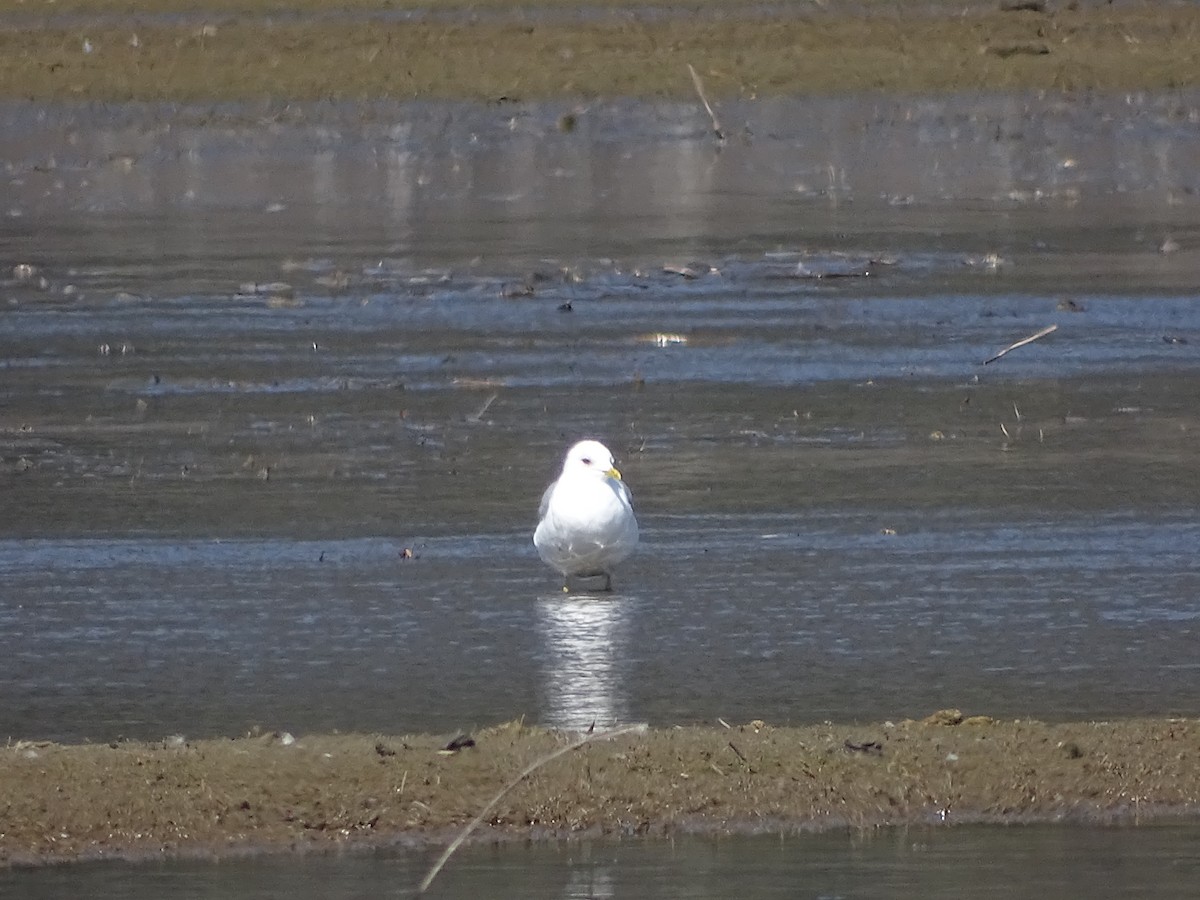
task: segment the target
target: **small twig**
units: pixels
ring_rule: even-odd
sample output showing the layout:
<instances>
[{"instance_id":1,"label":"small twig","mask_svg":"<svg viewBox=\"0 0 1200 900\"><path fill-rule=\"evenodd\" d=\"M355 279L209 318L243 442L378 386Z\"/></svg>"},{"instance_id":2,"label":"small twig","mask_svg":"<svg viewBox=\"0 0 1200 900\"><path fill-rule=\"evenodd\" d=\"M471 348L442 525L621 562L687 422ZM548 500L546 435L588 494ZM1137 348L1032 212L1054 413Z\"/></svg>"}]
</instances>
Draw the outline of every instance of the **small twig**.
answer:
<instances>
[{"instance_id":1,"label":"small twig","mask_svg":"<svg viewBox=\"0 0 1200 900\"><path fill-rule=\"evenodd\" d=\"M467 421L475 423L480 422L492 404L498 397L498 393L492 393L479 409L474 413L467 416Z\"/></svg>"},{"instance_id":2,"label":"small twig","mask_svg":"<svg viewBox=\"0 0 1200 900\"><path fill-rule=\"evenodd\" d=\"M983 361L982 365L986 365L1001 358L1011 351L1026 345L1043 337L1057 330L1058 326L1055 324L1046 327L1036 333L1018 341L1008 346L993 356Z\"/></svg>"},{"instance_id":3,"label":"small twig","mask_svg":"<svg viewBox=\"0 0 1200 900\"><path fill-rule=\"evenodd\" d=\"M453 854L502 798L531 774L544 765L591 742L605 740L643 729L643 725L635 724L600 733L591 733L542 757L528 766L493 797L478 814L450 844L437 860L416 890L415 895L420 896L426 891Z\"/></svg>"},{"instance_id":4,"label":"small twig","mask_svg":"<svg viewBox=\"0 0 1200 900\"><path fill-rule=\"evenodd\" d=\"M713 131L718 141L725 141L725 136L718 119L709 101L706 96L701 78L692 65L689 63L688 68L698 95L711 120Z\"/></svg>"}]
</instances>

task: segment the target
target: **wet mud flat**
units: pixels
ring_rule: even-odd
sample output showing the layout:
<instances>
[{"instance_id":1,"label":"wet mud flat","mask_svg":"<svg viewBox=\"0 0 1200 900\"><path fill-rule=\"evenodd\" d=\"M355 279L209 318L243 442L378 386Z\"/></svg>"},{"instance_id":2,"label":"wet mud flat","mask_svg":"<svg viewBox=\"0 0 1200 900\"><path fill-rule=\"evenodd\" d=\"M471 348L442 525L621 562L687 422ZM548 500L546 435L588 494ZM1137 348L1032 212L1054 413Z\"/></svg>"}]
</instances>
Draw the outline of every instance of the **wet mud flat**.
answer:
<instances>
[{"instance_id":1,"label":"wet mud flat","mask_svg":"<svg viewBox=\"0 0 1200 900\"><path fill-rule=\"evenodd\" d=\"M333 14L321 3L278 4L231 0L117 2L85 0L50 5L0 0L0 98L34 101L194 101L440 98L510 101L555 97L690 97L694 89L686 68L693 64L714 96L745 98L842 91L1083 90L1174 89L1200 83L1200 57L1194 51L1200 11L1189 5L1157 3L1045 2L883 4L870 2L797 4L596 2L575 7L556 2L455 4L361 1Z\"/></svg>"},{"instance_id":2,"label":"wet mud flat","mask_svg":"<svg viewBox=\"0 0 1200 900\"><path fill-rule=\"evenodd\" d=\"M763 722L654 729L593 740L538 767L495 805L471 840L780 832L933 824L1065 822L1140 824L1195 815L1200 806L1200 720L1144 719L1053 724L972 716L945 709L919 721L777 728ZM209 857L394 845L420 847L446 842L523 771L580 736L510 723L476 732L471 742L444 736L317 735L259 734L232 740L167 740L84 745L12 742L0 751L0 796L4 797L0 865L20 865L107 858Z\"/></svg>"}]
</instances>

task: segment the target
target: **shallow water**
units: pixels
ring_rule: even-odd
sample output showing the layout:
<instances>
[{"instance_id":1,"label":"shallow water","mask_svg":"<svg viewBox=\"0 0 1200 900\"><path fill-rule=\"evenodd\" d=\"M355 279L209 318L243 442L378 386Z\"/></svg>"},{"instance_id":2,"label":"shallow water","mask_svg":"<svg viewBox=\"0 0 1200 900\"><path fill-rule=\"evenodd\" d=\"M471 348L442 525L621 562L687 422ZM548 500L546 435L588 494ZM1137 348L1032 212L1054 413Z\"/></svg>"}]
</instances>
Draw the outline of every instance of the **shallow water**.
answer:
<instances>
[{"instance_id":1,"label":"shallow water","mask_svg":"<svg viewBox=\"0 0 1200 900\"><path fill-rule=\"evenodd\" d=\"M1200 245L1195 94L1112 98L833 99L730 105L721 110L732 139L718 147L692 105L311 107L302 109L4 108L0 140L7 162L0 319L0 456L7 500L0 524L0 735L66 740L234 734L251 728L449 731L522 716L539 722L881 719L958 705L972 712L1057 718L1197 712L1196 398L1200 393ZM568 442L589 433L613 445L637 500L646 540L609 597L562 597L528 542L537 500ZM984 367L985 358L1050 324L1059 330Z\"/></svg>"},{"instance_id":2,"label":"shallow water","mask_svg":"<svg viewBox=\"0 0 1200 900\"><path fill-rule=\"evenodd\" d=\"M454 858L429 892L429 897L512 897L562 900L631 896L661 898L730 896L840 898L1019 898L1038 896L1106 900L1153 895L1165 899L1192 897L1200 869L1196 825L1131 828L1080 828L1072 826L957 827L952 829L905 829L868 833L612 842L465 848ZM0 886L6 895L30 899L57 897L83 889L94 896L202 898L236 896L246 898L290 896L304 898L408 897L433 860L431 855L382 851L367 855L322 855L220 862L103 863L18 871L0 871Z\"/></svg>"},{"instance_id":3,"label":"shallow water","mask_svg":"<svg viewBox=\"0 0 1200 900\"><path fill-rule=\"evenodd\" d=\"M23 598L3 611L7 729L63 739L239 733L256 726L294 730L447 731L519 716L561 726L619 722L879 720L921 713L950 704L995 715L1069 718L1194 712L1198 577L1191 562L1200 527L1184 515L1092 514L1015 517L984 523L973 510L891 509L840 513L685 515L647 518L644 553L624 571L613 596L562 596L520 533L432 538L415 541L416 559L400 559L396 540L207 539L29 540L0 543L0 569L10 595Z\"/></svg>"},{"instance_id":4,"label":"shallow water","mask_svg":"<svg viewBox=\"0 0 1200 900\"><path fill-rule=\"evenodd\" d=\"M881 720L957 705L970 713L1051 718L1197 713L1197 428L1200 236L1195 95L1053 98L779 100L721 108L732 140L717 148L694 106L235 108L3 109L0 319L0 736L65 740L236 734L249 729L451 731L521 716L542 723ZM962 896L1191 896L1197 875L1195 826L1143 829L981 828L802 837L466 849L438 882L441 895L588 896ZM430 861L420 854L0 871L4 896L114 895L369 896L407 893ZM636 495L646 540L608 597L561 595L529 545L535 504L568 442L587 433L610 442ZM1054 323L1057 332L982 367L1002 347Z\"/></svg>"}]
</instances>

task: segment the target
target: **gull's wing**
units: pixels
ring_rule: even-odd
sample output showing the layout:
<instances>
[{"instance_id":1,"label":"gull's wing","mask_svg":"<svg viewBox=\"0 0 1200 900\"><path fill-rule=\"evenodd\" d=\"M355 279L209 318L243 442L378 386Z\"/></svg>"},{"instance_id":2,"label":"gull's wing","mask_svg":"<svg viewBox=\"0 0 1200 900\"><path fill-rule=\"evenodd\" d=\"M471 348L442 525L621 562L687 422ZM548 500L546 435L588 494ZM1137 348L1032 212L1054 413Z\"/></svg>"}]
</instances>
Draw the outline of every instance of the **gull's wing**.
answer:
<instances>
[{"instance_id":1,"label":"gull's wing","mask_svg":"<svg viewBox=\"0 0 1200 900\"><path fill-rule=\"evenodd\" d=\"M623 480L617 482L620 488L622 494L625 500L631 509L633 508L633 502L631 490L628 487Z\"/></svg>"},{"instance_id":2,"label":"gull's wing","mask_svg":"<svg viewBox=\"0 0 1200 900\"><path fill-rule=\"evenodd\" d=\"M538 516L539 523L545 518L547 513L551 496L557 484L557 480L549 485L545 490L541 499Z\"/></svg>"}]
</instances>

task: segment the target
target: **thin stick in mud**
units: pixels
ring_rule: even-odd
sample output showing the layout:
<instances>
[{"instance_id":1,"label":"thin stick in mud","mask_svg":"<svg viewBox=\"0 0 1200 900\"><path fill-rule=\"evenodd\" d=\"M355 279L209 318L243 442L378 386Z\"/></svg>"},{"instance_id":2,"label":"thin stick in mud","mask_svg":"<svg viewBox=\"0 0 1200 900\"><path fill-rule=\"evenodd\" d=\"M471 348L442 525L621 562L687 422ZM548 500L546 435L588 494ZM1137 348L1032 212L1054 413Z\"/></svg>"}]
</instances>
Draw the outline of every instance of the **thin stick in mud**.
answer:
<instances>
[{"instance_id":1,"label":"thin stick in mud","mask_svg":"<svg viewBox=\"0 0 1200 900\"><path fill-rule=\"evenodd\" d=\"M722 142L726 139L718 119L706 95L701 78L693 66L689 63L688 68L697 93L711 120L713 131L718 141Z\"/></svg>"},{"instance_id":2,"label":"thin stick in mud","mask_svg":"<svg viewBox=\"0 0 1200 900\"><path fill-rule=\"evenodd\" d=\"M1000 351L993 356L983 361L982 365L986 365L998 360L1011 351L1033 342L1057 330L1058 324L1053 324L1042 329L1036 333L1013 343Z\"/></svg>"},{"instance_id":3,"label":"thin stick in mud","mask_svg":"<svg viewBox=\"0 0 1200 900\"><path fill-rule=\"evenodd\" d=\"M483 808L477 815L448 846L431 868L415 892L415 896L423 895L452 855L502 798L531 774L544 765L591 742L611 739L632 732L645 730L645 725L635 724L599 733L589 733L571 743L540 758L521 771L519 775L502 788Z\"/></svg>"}]
</instances>

